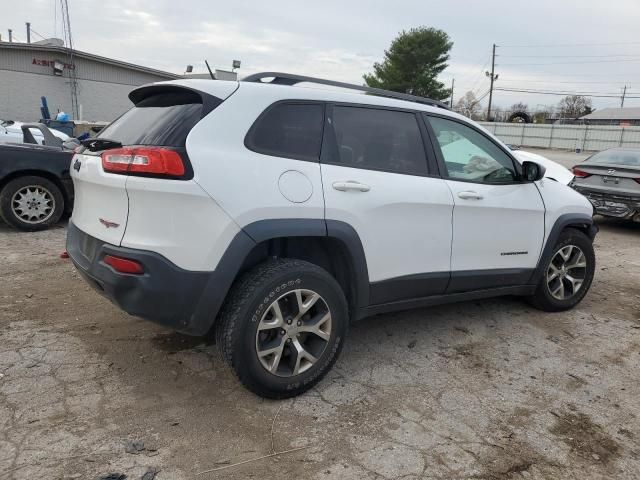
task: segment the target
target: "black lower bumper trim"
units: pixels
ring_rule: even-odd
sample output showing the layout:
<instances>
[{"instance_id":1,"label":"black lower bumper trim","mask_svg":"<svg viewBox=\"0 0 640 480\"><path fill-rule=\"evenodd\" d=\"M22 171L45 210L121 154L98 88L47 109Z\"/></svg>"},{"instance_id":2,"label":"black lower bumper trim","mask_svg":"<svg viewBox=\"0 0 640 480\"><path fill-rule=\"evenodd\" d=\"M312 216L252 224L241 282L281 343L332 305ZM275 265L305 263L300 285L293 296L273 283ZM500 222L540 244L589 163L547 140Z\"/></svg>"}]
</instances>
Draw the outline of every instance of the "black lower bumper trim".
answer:
<instances>
[{"instance_id":1,"label":"black lower bumper trim","mask_svg":"<svg viewBox=\"0 0 640 480\"><path fill-rule=\"evenodd\" d=\"M126 312L158 323L188 334L201 335L209 329L217 312L208 312L207 318L195 318L194 313L199 304L205 287L210 279L212 272L195 272L182 269L157 253L115 246L95 238L82 231L69 221L67 239L67 250L71 259L85 280L98 292L108 298ZM108 254L134 260L143 265L145 273L141 275L122 274L117 272L103 262L103 257Z\"/></svg>"}]
</instances>

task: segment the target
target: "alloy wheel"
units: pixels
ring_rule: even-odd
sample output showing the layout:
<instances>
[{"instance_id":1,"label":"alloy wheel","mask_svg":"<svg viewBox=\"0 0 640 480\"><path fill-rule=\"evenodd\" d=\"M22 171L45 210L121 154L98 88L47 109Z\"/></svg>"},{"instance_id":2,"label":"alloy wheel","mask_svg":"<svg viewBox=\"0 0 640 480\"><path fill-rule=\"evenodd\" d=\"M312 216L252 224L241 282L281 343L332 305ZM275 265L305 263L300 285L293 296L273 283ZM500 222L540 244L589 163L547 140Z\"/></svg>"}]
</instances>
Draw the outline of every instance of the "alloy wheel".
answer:
<instances>
[{"instance_id":1,"label":"alloy wheel","mask_svg":"<svg viewBox=\"0 0 640 480\"><path fill-rule=\"evenodd\" d=\"M566 300L574 296L581 288L586 277L587 260L582 250L578 247L574 245L568 245L559 249L554 255L549 265L546 276L547 285L550 293L556 300Z\"/></svg>"},{"instance_id":2,"label":"alloy wheel","mask_svg":"<svg viewBox=\"0 0 640 480\"><path fill-rule=\"evenodd\" d=\"M11 207L14 215L22 221L29 224L38 224L46 221L55 213L55 201L54 197L50 191L41 185L30 185L21 188L12 196L11 203Z\"/></svg>"},{"instance_id":3,"label":"alloy wheel","mask_svg":"<svg viewBox=\"0 0 640 480\"><path fill-rule=\"evenodd\" d=\"M322 355L330 341L332 322L331 313L325 300L316 292L305 289L296 289L281 296L270 305L261 319L256 335L256 352L261 364L268 372L281 377L290 377L301 374L310 369Z\"/></svg>"}]
</instances>

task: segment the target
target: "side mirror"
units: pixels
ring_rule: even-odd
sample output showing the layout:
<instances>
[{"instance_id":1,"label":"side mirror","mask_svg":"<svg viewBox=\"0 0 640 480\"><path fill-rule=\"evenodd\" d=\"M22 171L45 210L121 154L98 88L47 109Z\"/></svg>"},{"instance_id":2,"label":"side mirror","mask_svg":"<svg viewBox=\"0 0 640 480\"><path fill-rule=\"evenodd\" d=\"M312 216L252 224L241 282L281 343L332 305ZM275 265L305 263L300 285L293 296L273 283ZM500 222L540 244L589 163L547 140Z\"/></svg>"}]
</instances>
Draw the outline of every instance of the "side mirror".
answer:
<instances>
[{"instance_id":1,"label":"side mirror","mask_svg":"<svg viewBox=\"0 0 640 480\"><path fill-rule=\"evenodd\" d=\"M534 162L527 161L522 162L523 176L524 181L529 182L534 182L542 179L546 171L544 167Z\"/></svg>"}]
</instances>

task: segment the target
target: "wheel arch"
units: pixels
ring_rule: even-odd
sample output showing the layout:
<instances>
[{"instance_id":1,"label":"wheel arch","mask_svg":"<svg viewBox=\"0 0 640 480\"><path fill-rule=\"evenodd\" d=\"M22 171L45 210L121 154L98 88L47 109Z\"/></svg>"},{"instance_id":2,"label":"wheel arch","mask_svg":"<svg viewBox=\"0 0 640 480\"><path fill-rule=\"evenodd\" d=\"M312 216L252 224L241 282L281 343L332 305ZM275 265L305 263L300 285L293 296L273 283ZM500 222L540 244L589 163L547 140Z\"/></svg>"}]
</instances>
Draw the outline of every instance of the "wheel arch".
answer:
<instances>
[{"instance_id":1,"label":"wheel arch","mask_svg":"<svg viewBox=\"0 0 640 480\"><path fill-rule=\"evenodd\" d=\"M316 219L272 219L258 221L245 226L231 242L205 287L198 305L191 319L193 330L204 333L214 324L219 310L232 286L242 274L268 258L293 258L311 262L327 270L338 282L343 289L348 302L351 318L354 320L362 317L369 300L369 279L365 256L361 241L356 231L350 225L339 221Z\"/></svg>"},{"instance_id":2,"label":"wheel arch","mask_svg":"<svg viewBox=\"0 0 640 480\"><path fill-rule=\"evenodd\" d=\"M537 284L540 280L544 272L544 267L550 259L553 254L553 250L562 232L569 228L572 228L580 231L586 235L593 241L598 231L597 227L594 223L592 216L578 213L570 213L561 215L554 224L548 236L536 268L530 281L531 284Z\"/></svg>"},{"instance_id":3,"label":"wheel arch","mask_svg":"<svg viewBox=\"0 0 640 480\"><path fill-rule=\"evenodd\" d=\"M25 169L12 172L0 179L0 190L1 192L8 183L15 179L27 176L36 176L44 178L52 182L60 191L63 197L63 207L66 211L68 206L71 205L73 199L60 178L54 174L45 170L29 169Z\"/></svg>"}]
</instances>

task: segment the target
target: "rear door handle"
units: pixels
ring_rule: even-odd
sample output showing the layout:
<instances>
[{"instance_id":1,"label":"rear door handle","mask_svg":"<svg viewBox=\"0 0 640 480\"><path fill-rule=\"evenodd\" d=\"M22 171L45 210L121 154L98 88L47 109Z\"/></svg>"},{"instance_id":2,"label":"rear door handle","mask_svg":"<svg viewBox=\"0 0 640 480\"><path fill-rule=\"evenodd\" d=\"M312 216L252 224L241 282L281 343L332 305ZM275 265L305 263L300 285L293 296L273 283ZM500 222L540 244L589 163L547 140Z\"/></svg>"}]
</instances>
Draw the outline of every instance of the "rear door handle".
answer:
<instances>
[{"instance_id":1,"label":"rear door handle","mask_svg":"<svg viewBox=\"0 0 640 480\"><path fill-rule=\"evenodd\" d=\"M484 199L482 195L474 191L462 191L458 193L458 197L462 199L469 200L479 200Z\"/></svg>"},{"instance_id":2,"label":"rear door handle","mask_svg":"<svg viewBox=\"0 0 640 480\"><path fill-rule=\"evenodd\" d=\"M339 181L332 184L333 188L340 191L352 191L367 192L372 188L368 185L364 184L354 181Z\"/></svg>"}]
</instances>

